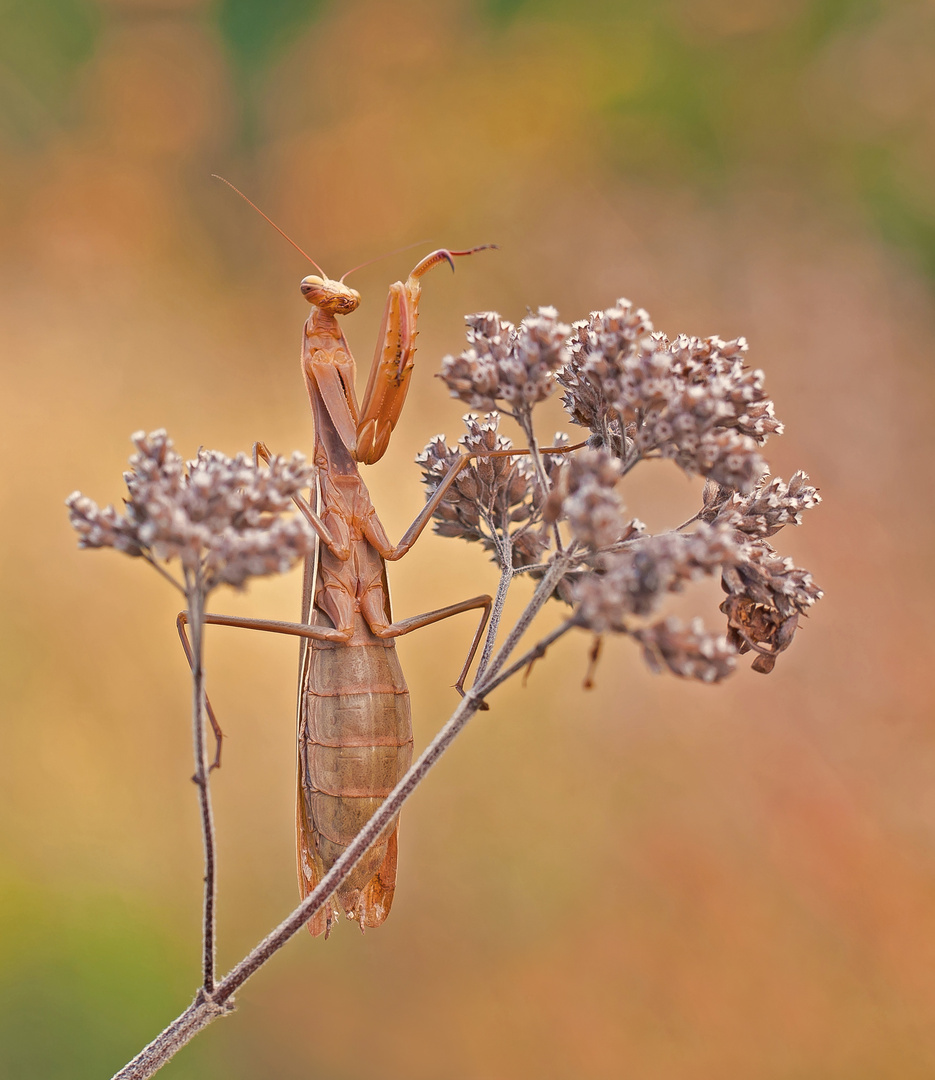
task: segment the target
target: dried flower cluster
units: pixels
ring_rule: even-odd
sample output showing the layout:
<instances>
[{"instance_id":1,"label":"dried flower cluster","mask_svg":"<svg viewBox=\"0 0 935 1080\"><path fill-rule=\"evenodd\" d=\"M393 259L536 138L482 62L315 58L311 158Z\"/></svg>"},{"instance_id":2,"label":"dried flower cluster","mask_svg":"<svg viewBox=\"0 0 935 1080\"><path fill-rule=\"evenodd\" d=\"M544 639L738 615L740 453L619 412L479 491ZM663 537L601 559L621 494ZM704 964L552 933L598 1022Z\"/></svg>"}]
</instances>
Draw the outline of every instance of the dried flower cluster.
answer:
<instances>
[{"instance_id":1,"label":"dried flower cluster","mask_svg":"<svg viewBox=\"0 0 935 1080\"><path fill-rule=\"evenodd\" d=\"M558 466L553 485L546 502L544 517L550 524L563 517L568 520L573 533L581 543L596 550L610 547L622 539L627 531L624 502L614 488L622 474L621 462L605 450L586 450L569 458ZM630 532L642 530L641 523L634 522Z\"/></svg>"},{"instance_id":2,"label":"dried flower cluster","mask_svg":"<svg viewBox=\"0 0 935 1080\"><path fill-rule=\"evenodd\" d=\"M823 594L806 570L795 567L791 560L779 556L765 540L758 540L743 545L743 558L724 568L722 575L722 587L728 595L719 609L728 616L728 640L742 653L752 650L758 653L753 665L754 670L767 674L774 668L776 656L790 645L798 625L798 620Z\"/></svg>"},{"instance_id":3,"label":"dried flower cluster","mask_svg":"<svg viewBox=\"0 0 935 1080\"><path fill-rule=\"evenodd\" d=\"M493 410L500 406L503 411L517 418L527 416L534 405L551 395L554 389L554 373L565 364L568 358L566 343L569 327L559 321L557 311L550 307L541 307L536 315L526 316L517 327L492 311L466 317L468 348L457 358L448 355L442 362L441 377L453 395L463 401L471 408Z\"/></svg>"},{"instance_id":4,"label":"dried flower cluster","mask_svg":"<svg viewBox=\"0 0 935 1080\"><path fill-rule=\"evenodd\" d=\"M731 532L727 528L701 525L691 533L672 532L641 536L621 551L602 555L596 571L586 576L576 591L579 622L599 632L609 629L625 630L627 615L647 616L655 611L666 594L680 591L688 581L717 572L723 565L732 565L738 551Z\"/></svg>"},{"instance_id":5,"label":"dried flower cluster","mask_svg":"<svg viewBox=\"0 0 935 1080\"><path fill-rule=\"evenodd\" d=\"M504 456L478 456L461 471L436 513L435 531L442 536L459 536L470 541L478 541L501 563L505 561L516 567L534 564L548 545L548 540L536 526L540 523L543 495L528 457ZM460 440L464 453L475 454L510 451L513 444L509 438L498 433L500 414L491 411L481 419L473 413L463 417L468 432ZM449 446L442 435L437 435L416 459L423 472L423 481L433 492L462 454L460 450Z\"/></svg>"},{"instance_id":6,"label":"dried flower cluster","mask_svg":"<svg viewBox=\"0 0 935 1080\"><path fill-rule=\"evenodd\" d=\"M287 514L293 498L313 481L313 470L298 453L289 460L274 456L267 467L257 466L242 452L232 459L217 451L200 450L195 460L184 462L163 430L147 435L141 431L131 436L137 451L130 459L130 468L124 475L129 493L123 514L109 506L102 508L78 491L67 498L71 524L79 534L82 548L109 547L156 562L180 561L187 581L194 581L206 592L222 582L241 587L248 577L283 572L313 549L314 535L302 517Z\"/></svg>"},{"instance_id":7,"label":"dried flower cluster","mask_svg":"<svg viewBox=\"0 0 935 1080\"><path fill-rule=\"evenodd\" d=\"M821 501L816 489L807 483L808 477L803 471L797 471L788 483L777 477L769 479L767 473L762 476L752 492L745 495L728 487L713 484L707 485L703 499L704 504L700 519L710 523L717 521L726 523L738 531L752 536L765 538L773 535L787 524L800 525L803 511L815 507Z\"/></svg>"},{"instance_id":8,"label":"dried flower cluster","mask_svg":"<svg viewBox=\"0 0 935 1080\"><path fill-rule=\"evenodd\" d=\"M716 337L702 339L681 335L672 342L654 330L648 314L621 298L616 306L574 324L569 346L570 361L557 377L566 392L563 401L574 423L588 427L601 445L610 446L631 468L640 457L657 456L671 458L689 474L699 474L742 492L750 491L766 467L757 449L771 433L780 434L782 429L763 390L763 373L744 367L745 339L726 341Z\"/></svg>"},{"instance_id":9,"label":"dried flower cluster","mask_svg":"<svg viewBox=\"0 0 935 1080\"><path fill-rule=\"evenodd\" d=\"M716 682L732 673L736 665L735 650L727 640L706 631L701 620L696 618L686 625L676 618L671 616L652 626L634 631L633 635L643 646L644 658L651 670L658 672L667 667L674 675L698 679L705 682Z\"/></svg>"},{"instance_id":10,"label":"dried flower cluster","mask_svg":"<svg viewBox=\"0 0 935 1080\"><path fill-rule=\"evenodd\" d=\"M469 349L443 361L442 376L454 395L478 407L504 401L529 435L516 403L530 408L560 386L570 420L591 430L590 448L548 458L541 477L520 458L478 459L462 471L435 513L437 533L481 541L502 566L506 554L514 567L531 566L538 577L554 540L567 567L555 595L574 605L573 622L597 633L624 632L639 640L651 668L712 682L730 673L736 654L755 651L754 670L767 673L792 639L799 619L822 595L809 574L777 555L767 540L787 524L796 525L821 500L805 474L797 471L789 482L770 477L759 447L783 429L763 388L763 373L745 367L746 341L680 336L671 341L655 331L647 313L622 300L567 329L549 307L515 327L492 312L467 318ZM639 460L670 458L688 474L706 477L701 510L687 525L654 536L627 514L618 483ZM696 620L684 625L670 617L646 626L666 597L699 576L719 574L726 596L720 611L727 616L727 637L711 635ZM498 416L491 412L482 422L468 414L462 445L468 453L509 449L510 441L496 433ZM460 456L439 435L418 458L430 496Z\"/></svg>"}]
</instances>

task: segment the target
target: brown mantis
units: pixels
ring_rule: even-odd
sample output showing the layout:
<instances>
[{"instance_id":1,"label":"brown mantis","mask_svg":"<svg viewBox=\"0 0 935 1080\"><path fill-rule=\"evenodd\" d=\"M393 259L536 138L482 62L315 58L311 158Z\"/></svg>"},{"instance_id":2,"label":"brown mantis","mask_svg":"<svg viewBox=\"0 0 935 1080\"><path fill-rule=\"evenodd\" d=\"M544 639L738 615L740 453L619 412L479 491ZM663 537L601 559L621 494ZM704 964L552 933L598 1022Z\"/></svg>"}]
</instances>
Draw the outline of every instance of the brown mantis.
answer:
<instances>
[{"instance_id":1,"label":"brown mantis","mask_svg":"<svg viewBox=\"0 0 935 1080\"><path fill-rule=\"evenodd\" d=\"M341 280L332 280L309 258L319 273L304 278L299 288L312 307L304 329L301 364L314 420L315 505L295 500L317 535L316 552L306 560L300 623L289 623L206 614L205 622L298 636L301 640L297 713L297 850L299 886L304 900L410 767L413 744L408 691L395 651L395 637L461 613L477 609L482 613L456 687L460 693L490 614L492 599L486 594L396 622L391 614L385 562L398 560L412 548L462 467L476 455L462 455L397 544L388 540L357 466L377 462L385 452L404 405L413 366L422 275L434 267L492 245L462 251L436 250L421 260L406 279L390 286L376 351L362 401L358 403L355 388L356 365L337 319L356 310L361 295ZM394 818L335 894L346 915L364 928L380 926L389 913L395 890L399 818ZM329 933L337 913L332 901L309 920L311 934ZM179 629L187 655L191 656L184 629L188 613L179 615ZM258 442L254 456L268 461L268 450ZM209 705L208 710L217 737L221 734ZM489 455L529 453L510 450Z\"/></svg>"}]
</instances>

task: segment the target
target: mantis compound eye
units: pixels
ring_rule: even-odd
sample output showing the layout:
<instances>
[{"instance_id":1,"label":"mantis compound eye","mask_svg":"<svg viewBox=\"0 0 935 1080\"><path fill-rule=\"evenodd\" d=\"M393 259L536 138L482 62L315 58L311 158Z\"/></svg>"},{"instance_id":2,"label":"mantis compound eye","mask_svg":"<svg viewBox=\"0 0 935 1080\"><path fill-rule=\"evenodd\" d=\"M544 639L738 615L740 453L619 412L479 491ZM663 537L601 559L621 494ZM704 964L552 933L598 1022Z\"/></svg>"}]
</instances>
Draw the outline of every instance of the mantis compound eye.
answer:
<instances>
[{"instance_id":1,"label":"mantis compound eye","mask_svg":"<svg viewBox=\"0 0 935 1080\"><path fill-rule=\"evenodd\" d=\"M316 275L310 275L302 280L300 284L300 290L303 296L311 302L315 302L315 297L319 295L324 286L324 280L320 277Z\"/></svg>"}]
</instances>

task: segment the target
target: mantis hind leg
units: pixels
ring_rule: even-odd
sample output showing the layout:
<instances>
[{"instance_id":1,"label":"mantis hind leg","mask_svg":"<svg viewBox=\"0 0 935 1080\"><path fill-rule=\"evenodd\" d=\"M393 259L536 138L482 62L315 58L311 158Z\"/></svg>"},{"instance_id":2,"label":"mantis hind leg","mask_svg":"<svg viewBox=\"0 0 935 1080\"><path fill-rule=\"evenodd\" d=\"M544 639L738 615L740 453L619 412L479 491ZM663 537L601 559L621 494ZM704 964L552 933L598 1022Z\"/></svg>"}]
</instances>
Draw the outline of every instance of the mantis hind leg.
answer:
<instances>
[{"instance_id":1,"label":"mantis hind leg","mask_svg":"<svg viewBox=\"0 0 935 1080\"><path fill-rule=\"evenodd\" d=\"M479 596L429 612L392 622L387 622L381 594L375 589L366 593L361 599L361 611L376 637L391 638L402 636L412 631L461 613L482 608L482 614L469 651L455 686L460 696L464 695L464 683L488 621L492 605L492 598L488 595Z\"/></svg>"},{"instance_id":2,"label":"mantis hind leg","mask_svg":"<svg viewBox=\"0 0 935 1080\"><path fill-rule=\"evenodd\" d=\"M206 613L204 617L205 624L225 625L249 629L261 630L311 639L340 642L346 641L349 634L332 628L311 626L306 624L232 617ZM223 733L209 699L206 693L205 698L205 709L214 734L216 747L214 759L209 768L210 771L220 766ZM183 611L177 615L177 627L182 646L190 667L194 666L193 654L186 630L189 620L189 612Z\"/></svg>"}]
</instances>

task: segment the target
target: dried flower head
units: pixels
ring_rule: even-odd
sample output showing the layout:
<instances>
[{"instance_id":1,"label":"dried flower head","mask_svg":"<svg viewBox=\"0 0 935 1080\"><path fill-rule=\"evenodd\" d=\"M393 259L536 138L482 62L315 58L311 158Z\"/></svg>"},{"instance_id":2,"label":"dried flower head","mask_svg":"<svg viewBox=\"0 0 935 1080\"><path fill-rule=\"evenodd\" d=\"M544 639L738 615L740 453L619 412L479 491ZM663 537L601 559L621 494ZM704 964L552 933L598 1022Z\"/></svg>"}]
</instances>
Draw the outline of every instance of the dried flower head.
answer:
<instances>
[{"instance_id":1,"label":"dried flower head","mask_svg":"<svg viewBox=\"0 0 935 1080\"><path fill-rule=\"evenodd\" d=\"M470 541L479 541L500 562L506 550L510 550L513 567L536 563L549 540L541 531L532 527L539 522L542 494L527 456L504 456L495 457L478 456L461 470L434 513L434 532L444 536L459 536ZM463 418L468 432L459 440L466 453L483 454L490 451L509 451L513 444L509 438L498 433L499 413L491 412L482 419L470 413ZM415 460L421 466L428 499L463 454L458 449L450 447L440 434L430 442Z\"/></svg>"},{"instance_id":2,"label":"dried flower head","mask_svg":"<svg viewBox=\"0 0 935 1080\"><path fill-rule=\"evenodd\" d=\"M781 433L781 425L774 419L772 402L765 398L762 372L748 370L742 361L747 348L745 340L725 341L716 337L702 339L681 335L671 343L663 334L654 332L647 313L622 299L617 305L574 325L569 362L556 378L567 389L562 401L574 422L589 427L596 439L625 460L629 469L641 456L669 457L688 473L699 474L742 491L750 491L767 467L756 449L772 433Z\"/></svg>"},{"instance_id":3,"label":"dried flower head","mask_svg":"<svg viewBox=\"0 0 935 1080\"><path fill-rule=\"evenodd\" d=\"M242 452L232 459L217 451L200 450L195 460L184 462L163 430L147 434L138 431L131 438L137 449L124 476L129 492L123 515L110 506L103 509L77 491L65 501L81 547L110 547L154 561L180 560L187 582L197 582L206 592L222 582L241 587L248 577L283 572L314 548L314 535L302 517L284 514L292 508L292 498L312 482L313 470L298 453L289 460L274 456L267 467L257 466Z\"/></svg>"},{"instance_id":4,"label":"dried flower head","mask_svg":"<svg viewBox=\"0 0 935 1080\"><path fill-rule=\"evenodd\" d=\"M771 479L765 474L751 493L744 495L730 488L712 483L706 486L703 499L704 503L701 519L710 523L718 521L750 536L765 538L773 535L786 525L800 525L803 511L816 507L821 501L816 488L808 484L808 475L802 471L797 471L788 483L777 477Z\"/></svg>"},{"instance_id":5,"label":"dried flower head","mask_svg":"<svg viewBox=\"0 0 935 1080\"><path fill-rule=\"evenodd\" d=\"M728 595L719 608L728 616L728 640L742 653L752 650L758 653L752 668L761 673L768 673L774 668L776 657L790 645L798 625L799 616L805 613L823 594L808 572L795 566L790 559L780 557L765 540L757 539L744 543L741 555L732 566L726 566L722 572L722 587Z\"/></svg>"},{"instance_id":6,"label":"dried flower head","mask_svg":"<svg viewBox=\"0 0 935 1080\"><path fill-rule=\"evenodd\" d=\"M651 351L653 327L646 310L633 308L629 300L620 299L615 306L602 312L592 312L587 320L574 322L569 340L569 363L557 374L557 380L567 390L562 400L574 423L588 427L603 446L613 447L618 456L623 457L623 433L615 404L627 363L643 351Z\"/></svg>"},{"instance_id":7,"label":"dried flower head","mask_svg":"<svg viewBox=\"0 0 935 1080\"><path fill-rule=\"evenodd\" d=\"M650 536L637 536L627 548L604 557L600 566L580 582L576 590L577 622L599 633L609 630L628 631L626 616L647 616L657 608L667 593L680 591L686 582L733 564L738 550L730 529L701 525L692 533L669 532Z\"/></svg>"},{"instance_id":8,"label":"dried flower head","mask_svg":"<svg viewBox=\"0 0 935 1080\"><path fill-rule=\"evenodd\" d=\"M652 671L658 672L665 668L680 677L697 679L706 682L716 682L731 674L735 667L736 649L723 636L719 637L706 631L701 619L696 618L685 624L671 616L656 624L633 632L633 636L642 643L645 661Z\"/></svg>"},{"instance_id":9,"label":"dried flower head","mask_svg":"<svg viewBox=\"0 0 935 1080\"><path fill-rule=\"evenodd\" d=\"M501 401L536 448L530 410L557 383L564 388L563 403L573 422L591 430L590 449L533 461L535 467L480 466L490 477L485 486L466 471L436 512L439 533L481 540L502 562L511 521L523 521L515 537L527 546L511 560L537 579L545 574L544 554L553 538L566 568L551 593L576 607L571 622L599 633L616 630L639 638L650 666L705 680L719 680L732 669L736 653L755 652L754 670L766 672L792 640L800 615L822 595L808 574L777 556L765 541L787 524L794 524L821 499L802 471L787 482L770 478L759 447L783 429L764 390L763 373L746 366L747 341L681 335L672 340L655 330L647 312L623 300L572 325L564 350L557 338L562 329L554 309L543 309L516 328L492 312L468 317L468 349L457 358L444 358L442 375L454 395L478 407ZM628 521L617 481L645 459L671 459L687 473L708 479L693 532L677 529L651 536L637 519ZM719 572L727 596L720 608L728 617L728 639L711 637L699 624L666 619L649 627L639 624L690 579ZM439 437L420 459L432 490L458 457ZM495 446L493 428L487 429L485 446ZM567 362L552 375L563 351Z\"/></svg>"},{"instance_id":10,"label":"dried flower head","mask_svg":"<svg viewBox=\"0 0 935 1080\"><path fill-rule=\"evenodd\" d=\"M443 359L441 374L453 397L459 398L472 408L493 410L500 401L504 410L512 415L527 415L532 406L548 397L556 387L554 374L567 360L565 340L570 328L559 320L556 309L542 306L536 315L526 316L517 328L494 312L480 313L466 317L468 348L457 357L448 356Z\"/></svg>"},{"instance_id":11,"label":"dried flower head","mask_svg":"<svg viewBox=\"0 0 935 1080\"><path fill-rule=\"evenodd\" d=\"M544 519L550 523L563 518L568 521L573 534L579 542L595 550L607 548L619 541L627 530L623 501L614 488L621 475L621 463L606 450L586 450L568 458L556 471L552 488L544 507Z\"/></svg>"}]
</instances>

